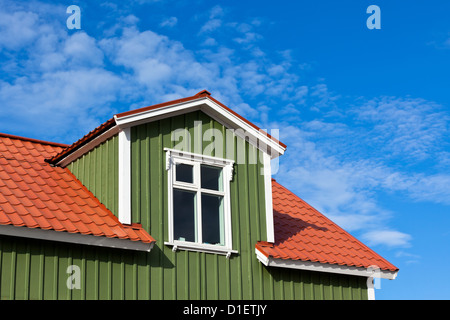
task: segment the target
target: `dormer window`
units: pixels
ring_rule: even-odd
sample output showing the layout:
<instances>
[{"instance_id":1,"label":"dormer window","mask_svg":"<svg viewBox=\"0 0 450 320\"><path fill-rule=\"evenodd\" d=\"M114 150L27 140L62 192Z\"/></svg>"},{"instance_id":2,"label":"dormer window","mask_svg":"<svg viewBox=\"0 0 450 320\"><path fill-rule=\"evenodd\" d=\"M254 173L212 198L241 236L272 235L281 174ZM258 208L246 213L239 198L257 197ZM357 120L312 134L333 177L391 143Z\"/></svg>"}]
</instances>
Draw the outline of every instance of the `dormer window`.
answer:
<instances>
[{"instance_id":1,"label":"dormer window","mask_svg":"<svg viewBox=\"0 0 450 320\"><path fill-rule=\"evenodd\" d=\"M230 160L196 154L169 149L165 149L166 153L166 162L168 173L169 241L165 244L172 245L174 250L180 249L220 253L229 255L233 252L232 247L230 202L230 184L234 162Z\"/></svg>"}]
</instances>

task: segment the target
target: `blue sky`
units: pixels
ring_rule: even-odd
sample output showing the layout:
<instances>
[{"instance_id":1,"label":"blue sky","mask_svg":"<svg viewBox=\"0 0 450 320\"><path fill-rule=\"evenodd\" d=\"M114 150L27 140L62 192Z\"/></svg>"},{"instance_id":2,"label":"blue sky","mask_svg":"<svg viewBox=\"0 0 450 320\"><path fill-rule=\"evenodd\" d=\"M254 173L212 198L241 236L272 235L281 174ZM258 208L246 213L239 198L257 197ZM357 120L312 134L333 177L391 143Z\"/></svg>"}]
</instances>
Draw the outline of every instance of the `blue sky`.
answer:
<instances>
[{"instance_id":1,"label":"blue sky","mask_svg":"<svg viewBox=\"0 0 450 320\"><path fill-rule=\"evenodd\" d=\"M280 130L280 138L288 147L280 162L275 178L400 268L399 276L393 281L383 280L376 294L376 299L450 299L450 281L446 274L450 260L450 148L449 144L450 106L450 25L448 1L330 1L156 1L89 1L53 2L0 0L0 132L70 144L116 113L190 95L207 88L213 96L263 128ZM81 8L81 30L68 30L66 8L73 3ZM366 25L368 5L377 4L381 10L381 29L369 30Z\"/></svg>"}]
</instances>

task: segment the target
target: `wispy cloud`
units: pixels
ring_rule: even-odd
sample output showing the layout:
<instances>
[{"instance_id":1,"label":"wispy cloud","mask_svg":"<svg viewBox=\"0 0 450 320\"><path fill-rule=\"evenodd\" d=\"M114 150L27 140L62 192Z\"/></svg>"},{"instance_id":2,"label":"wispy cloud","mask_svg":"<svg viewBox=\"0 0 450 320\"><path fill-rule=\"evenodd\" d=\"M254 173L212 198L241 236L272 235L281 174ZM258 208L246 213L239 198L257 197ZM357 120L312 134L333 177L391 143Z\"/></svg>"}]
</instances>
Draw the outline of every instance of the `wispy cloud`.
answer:
<instances>
[{"instance_id":1,"label":"wispy cloud","mask_svg":"<svg viewBox=\"0 0 450 320\"><path fill-rule=\"evenodd\" d=\"M434 154L437 149L449 143L445 137L449 135L449 128L450 118L448 114L443 111L442 107L432 102L421 99L388 97L383 97L369 101L360 107L354 110L358 120L362 121L365 128L369 128L372 141L382 147L383 151L395 156L402 156L407 155L408 159L421 160L425 159Z\"/></svg>"},{"instance_id":2,"label":"wispy cloud","mask_svg":"<svg viewBox=\"0 0 450 320\"><path fill-rule=\"evenodd\" d=\"M268 97L289 102L301 99L307 89L291 69L289 61L280 56L280 62L270 60L258 47L238 49L222 45L214 47L214 38L204 49L197 51L184 47L181 42L150 30L141 31L138 26L140 20L135 15L128 15L118 19L116 25L111 25L98 35L94 36L84 31L68 32L61 17L64 7L51 8L47 11L37 10L40 6L10 5L1 14L6 24L0 24L4 31L0 36L0 45L3 49L4 58L0 66L0 70L5 76L0 84L0 103L10 106L5 116L15 120L16 126L21 126L24 134L41 132L49 139L66 123L83 123L83 125L67 126L67 130L76 127L76 131L63 133L68 143L95 123L99 123L116 108L134 108L166 100L187 96L207 87L225 103L231 105L245 116L258 117L257 107L243 100L243 94L252 98ZM248 24L228 24L239 36L251 32L259 23L253 21ZM227 12L220 6L215 6L209 12L208 21L218 20L225 21ZM41 115L41 127L34 127L29 124L35 120L34 113ZM162 22L163 26L173 26L177 20L173 17ZM11 124L4 123L3 130L12 130ZM20 60L12 52L21 51ZM243 59L243 54L252 58Z\"/></svg>"},{"instance_id":3,"label":"wispy cloud","mask_svg":"<svg viewBox=\"0 0 450 320\"><path fill-rule=\"evenodd\" d=\"M362 237L368 244L372 246L379 245L383 245L399 247L409 247L412 239L411 235L403 233L398 231L388 230L375 230L377 231L372 231L365 233Z\"/></svg>"},{"instance_id":4,"label":"wispy cloud","mask_svg":"<svg viewBox=\"0 0 450 320\"><path fill-rule=\"evenodd\" d=\"M159 24L161 28L162 27L173 27L177 24L178 20L176 17L168 17L170 18L165 19Z\"/></svg>"},{"instance_id":5,"label":"wispy cloud","mask_svg":"<svg viewBox=\"0 0 450 320\"><path fill-rule=\"evenodd\" d=\"M393 216L401 213L392 211L382 205L378 194L396 194L412 202L419 201L428 201L434 203L450 204L450 176L442 171L443 166L449 165L446 157L448 130L450 123L449 115L436 103L422 99L394 97L382 97L362 102L358 99L350 100L339 97L323 106L323 112L298 120L289 113L285 122L273 123L265 126L284 128L280 130L281 140L288 144L288 149L281 162L277 176L284 181L302 197L348 230L355 232L372 244L393 247L405 247L411 244L412 237L406 233L389 227ZM315 104L309 103L315 97L321 104L328 91L327 86L318 86L314 92L323 92L323 94L307 94L307 103L315 110Z\"/></svg>"},{"instance_id":6,"label":"wispy cloud","mask_svg":"<svg viewBox=\"0 0 450 320\"><path fill-rule=\"evenodd\" d=\"M396 192L416 201L430 201L450 204L450 176L432 168L450 168L450 155L443 146L448 144L449 117L437 103L408 97L381 97L370 99L350 99L333 92L325 81L305 83L301 75L311 67L295 60L289 50L281 47L277 55L266 53L258 43L264 39L259 31L265 21L253 18L245 22L235 22L222 6L215 6L200 17L197 37L199 48L187 47L180 41L151 30L140 30L138 17L131 15L124 16L95 36L85 31L69 32L55 16L56 9L48 4L46 11L9 3L0 14L0 72L3 76L0 85L0 102L3 112L0 124L4 130L31 135L44 139L72 142L93 128L118 109L122 111L190 95L206 87L217 98L263 127L280 129L280 139L289 146L276 177L307 201L347 229L358 233L373 244L404 247L412 242L412 236L389 226L390 220L395 213L382 206L375 192ZM160 27L173 27L179 22L174 16L161 22ZM425 169L419 165L427 160L431 166ZM272 121L273 114L279 116L279 121Z\"/></svg>"}]
</instances>

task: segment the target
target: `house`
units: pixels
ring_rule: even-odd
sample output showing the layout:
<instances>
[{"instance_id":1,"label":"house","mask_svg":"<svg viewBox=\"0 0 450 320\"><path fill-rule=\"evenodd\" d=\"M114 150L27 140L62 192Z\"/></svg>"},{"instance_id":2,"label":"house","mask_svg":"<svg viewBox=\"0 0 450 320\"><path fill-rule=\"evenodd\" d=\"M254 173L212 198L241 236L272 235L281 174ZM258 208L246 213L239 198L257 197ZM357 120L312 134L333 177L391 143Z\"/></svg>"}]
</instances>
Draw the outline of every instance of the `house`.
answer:
<instances>
[{"instance_id":1,"label":"house","mask_svg":"<svg viewBox=\"0 0 450 320\"><path fill-rule=\"evenodd\" d=\"M398 268L393 265L271 178L271 161L284 154L286 146L215 99L205 90L193 96L118 114L71 145L64 145L0 133L0 299L314 299L374 299L372 280L374 276L390 279L396 278Z\"/></svg>"}]
</instances>

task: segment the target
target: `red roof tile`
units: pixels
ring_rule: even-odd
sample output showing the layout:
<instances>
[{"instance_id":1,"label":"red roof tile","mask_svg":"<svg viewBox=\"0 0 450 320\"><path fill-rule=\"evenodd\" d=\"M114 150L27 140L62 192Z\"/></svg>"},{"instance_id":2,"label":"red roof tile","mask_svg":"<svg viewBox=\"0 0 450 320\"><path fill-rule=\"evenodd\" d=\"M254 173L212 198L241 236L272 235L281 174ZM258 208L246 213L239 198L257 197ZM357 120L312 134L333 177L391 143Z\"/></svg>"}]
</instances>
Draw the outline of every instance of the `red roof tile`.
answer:
<instances>
[{"instance_id":1,"label":"red roof tile","mask_svg":"<svg viewBox=\"0 0 450 320\"><path fill-rule=\"evenodd\" d=\"M150 243L156 241L141 227L134 229L120 223L117 218L86 189L67 168L53 167L43 160L59 153L67 146L43 141L13 136L5 134L0 134L0 225L11 225L21 227L48 229L104 237L125 239Z\"/></svg>"},{"instance_id":2,"label":"red roof tile","mask_svg":"<svg viewBox=\"0 0 450 320\"><path fill-rule=\"evenodd\" d=\"M399 269L390 263L312 207L297 196L274 180L272 180L273 199L274 221L275 243L258 242L255 247L267 257L278 259L286 259L308 261L367 268L376 265L382 270L396 271Z\"/></svg>"}]
</instances>

